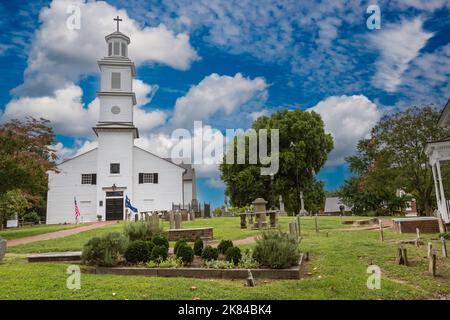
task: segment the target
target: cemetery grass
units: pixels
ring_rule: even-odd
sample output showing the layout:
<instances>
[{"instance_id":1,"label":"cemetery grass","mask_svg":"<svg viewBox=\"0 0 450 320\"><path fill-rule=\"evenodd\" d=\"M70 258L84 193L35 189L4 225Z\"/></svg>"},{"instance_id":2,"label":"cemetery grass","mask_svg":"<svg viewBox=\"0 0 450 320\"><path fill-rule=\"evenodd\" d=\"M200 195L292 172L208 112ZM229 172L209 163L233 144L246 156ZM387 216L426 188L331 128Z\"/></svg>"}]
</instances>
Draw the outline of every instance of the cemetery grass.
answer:
<instances>
[{"instance_id":1,"label":"cemetery grass","mask_svg":"<svg viewBox=\"0 0 450 320\"><path fill-rule=\"evenodd\" d=\"M395 263L397 245L393 243L380 243L378 230L360 231L341 231L342 225L337 217L319 217L320 233L314 231L314 220L308 217L302 219L302 230L303 238L300 244L301 250L310 252L311 261L306 264L305 277L300 280L258 280L255 288L245 287L243 280L212 280L181 278L167 278L81 274L81 289L75 291L66 289L66 269L69 264L59 263L27 263L24 257L8 255L0 267L2 278L0 285L0 299L202 299L429 299L450 298L450 258L443 259L438 251L437 277L433 278L427 272L426 246L406 245L410 266L400 266ZM199 220L184 223L185 227L203 226L213 223L216 237L232 238L245 238L258 232L256 230L239 230L239 218L224 218L220 219ZM382 273L381 290L368 290L366 284L368 276L367 267L370 263L380 266ZM414 239L414 234L400 235L388 229L384 229L385 240L396 239ZM423 235L424 240L433 242L433 247L439 250L440 246L436 235ZM122 224L117 224L98 229L106 232L122 230ZM282 217L281 222L282 229L286 230L288 221L292 218ZM72 245L86 239L72 239ZM220 224L223 232L215 231ZM253 247L253 243L241 247ZM64 247L68 243L59 243ZM356 220L362 217L351 217Z\"/></svg>"},{"instance_id":2,"label":"cemetery grass","mask_svg":"<svg viewBox=\"0 0 450 320\"><path fill-rule=\"evenodd\" d=\"M25 226L18 228L5 229L0 231L0 237L9 240L38 235L53 232L64 230L71 229L83 226L88 224L81 224L77 225L73 224L63 224L47 225L43 224L41 225Z\"/></svg>"}]
</instances>

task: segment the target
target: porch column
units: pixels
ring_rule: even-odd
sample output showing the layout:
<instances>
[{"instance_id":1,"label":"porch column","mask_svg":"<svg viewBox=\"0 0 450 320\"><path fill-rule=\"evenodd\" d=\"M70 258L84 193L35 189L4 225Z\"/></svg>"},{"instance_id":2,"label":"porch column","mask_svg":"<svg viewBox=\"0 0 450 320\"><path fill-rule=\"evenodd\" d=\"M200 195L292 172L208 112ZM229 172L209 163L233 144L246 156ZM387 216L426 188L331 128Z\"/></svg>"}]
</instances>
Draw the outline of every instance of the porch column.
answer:
<instances>
[{"instance_id":1,"label":"porch column","mask_svg":"<svg viewBox=\"0 0 450 320\"><path fill-rule=\"evenodd\" d=\"M439 189L438 184L436 170L436 163L434 163L431 165L433 177L435 188L435 192L437 204L439 205L440 203Z\"/></svg>"},{"instance_id":2,"label":"porch column","mask_svg":"<svg viewBox=\"0 0 450 320\"><path fill-rule=\"evenodd\" d=\"M445 222L446 221L448 220L448 214L446 201L443 187L442 180L440 165L440 160L436 161L436 166L439 182L440 198L441 200L440 205L440 209L439 209L441 216Z\"/></svg>"}]
</instances>

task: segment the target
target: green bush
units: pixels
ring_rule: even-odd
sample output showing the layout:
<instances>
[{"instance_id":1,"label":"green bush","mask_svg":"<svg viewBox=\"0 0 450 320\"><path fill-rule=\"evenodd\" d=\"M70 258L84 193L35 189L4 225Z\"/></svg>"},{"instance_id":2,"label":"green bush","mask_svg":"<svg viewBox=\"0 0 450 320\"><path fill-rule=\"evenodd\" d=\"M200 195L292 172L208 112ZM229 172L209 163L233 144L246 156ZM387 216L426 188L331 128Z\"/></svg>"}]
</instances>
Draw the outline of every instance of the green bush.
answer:
<instances>
[{"instance_id":1,"label":"green bush","mask_svg":"<svg viewBox=\"0 0 450 320\"><path fill-rule=\"evenodd\" d=\"M228 248L233 247L233 244L231 240L222 240L217 247L220 253L225 254Z\"/></svg>"},{"instance_id":2,"label":"green bush","mask_svg":"<svg viewBox=\"0 0 450 320\"><path fill-rule=\"evenodd\" d=\"M274 232L266 232L262 234L262 239L258 240L254 250L253 256L260 265L275 269L287 268L297 264L299 259L298 241L287 234L280 231L276 231Z\"/></svg>"},{"instance_id":3,"label":"green bush","mask_svg":"<svg viewBox=\"0 0 450 320\"><path fill-rule=\"evenodd\" d=\"M444 239L449 240L450 240L450 232L447 232L439 234L439 238L443 237Z\"/></svg>"},{"instance_id":4,"label":"green bush","mask_svg":"<svg viewBox=\"0 0 450 320\"><path fill-rule=\"evenodd\" d=\"M150 226L148 222L132 222L130 223L126 223L124 227L124 233L128 238L131 241L142 240L146 241L151 240L152 236L152 232Z\"/></svg>"},{"instance_id":5,"label":"green bush","mask_svg":"<svg viewBox=\"0 0 450 320\"><path fill-rule=\"evenodd\" d=\"M168 247L167 247L163 245L155 245L152 250L150 259L154 261L160 262L166 260L168 256Z\"/></svg>"},{"instance_id":6,"label":"green bush","mask_svg":"<svg viewBox=\"0 0 450 320\"><path fill-rule=\"evenodd\" d=\"M242 257L238 265L239 268L250 269L255 268L259 268L259 264L253 257L253 253L251 249L245 249L242 253Z\"/></svg>"},{"instance_id":7,"label":"green bush","mask_svg":"<svg viewBox=\"0 0 450 320\"><path fill-rule=\"evenodd\" d=\"M169 248L169 242L167 238L165 236L161 235L155 235L152 239L152 240L156 247L157 246L166 246L164 247Z\"/></svg>"},{"instance_id":8,"label":"green bush","mask_svg":"<svg viewBox=\"0 0 450 320\"><path fill-rule=\"evenodd\" d=\"M139 240L137 240L130 243L129 244L125 252L124 256L127 262L134 263L146 262L150 260L151 256L152 250L154 246L153 242L149 241Z\"/></svg>"},{"instance_id":9,"label":"green bush","mask_svg":"<svg viewBox=\"0 0 450 320\"><path fill-rule=\"evenodd\" d=\"M227 261L219 260L208 260L204 262L204 264L206 268L221 269L231 269L235 267L234 264L231 263Z\"/></svg>"},{"instance_id":10,"label":"green bush","mask_svg":"<svg viewBox=\"0 0 450 320\"><path fill-rule=\"evenodd\" d=\"M120 257L120 255L124 253L127 247L127 239L122 234L115 232L109 233L99 237L94 237L91 239L84 245L82 253L82 259L83 263L91 265L104 266L112 266L116 265Z\"/></svg>"},{"instance_id":11,"label":"green bush","mask_svg":"<svg viewBox=\"0 0 450 320\"><path fill-rule=\"evenodd\" d=\"M192 262L194 258L194 253L193 249L189 246L188 245L184 245L180 247L179 247L177 252L176 255L177 258L181 259L184 264L188 264Z\"/></svg>"},{"instance_id":12,"label":"green bush","mask_svg":"<svg viewBox=\"0 0 450 320\"><path fill-rule=\"evenodd\" d=\"M34 224L38 224L40 221L40 216L35 212L30 212L23 215L23 221L26 222L32 223Z\"/></svg>"},{"instance_id":13,"label":"green bush","mask_svg":"<svg viewBox=\"0 0 450 320\"><path fill-rule=\"evenodd\" d=\"M232 262L233 264L237 265L240 261L242 257L242 254L240 248L236 247L233 246L228 248L225 253L226 259L226 261Z\"/></svg>"},{"instance_id":14,"label":"green bush","mask_svg":"<svg viewBox=\"0 0 450 320\"><path fill-rule=\"evenodd\" d=\"M194 243L194 248L193 248L195 256L201 256L204 246L203 240L201 239L197 239Z\"/></svg>"},{"instance_id":15,"label":"green bush","mask_svg":"<svg viewBox=\"0 0 450 320\"><path fill-rule=\"evenodd\" d=\"M187 246L187 242L184 240L179 240L175 243L174 248L174 254L176 255L178 251L179 248L183 246Z\"/></svg>"},{"instance_id":16,"label":"green bush","mask_svg":"<svg viewBox=\"0 0 450 320\"><path fill-rule=\"evenodd\" d=\"M203 250L202 254L201 256L203 260L217 260L219 253L218 249L216 248L212 248L211 246L207 245Z\"/></svg>"}]
</instances>

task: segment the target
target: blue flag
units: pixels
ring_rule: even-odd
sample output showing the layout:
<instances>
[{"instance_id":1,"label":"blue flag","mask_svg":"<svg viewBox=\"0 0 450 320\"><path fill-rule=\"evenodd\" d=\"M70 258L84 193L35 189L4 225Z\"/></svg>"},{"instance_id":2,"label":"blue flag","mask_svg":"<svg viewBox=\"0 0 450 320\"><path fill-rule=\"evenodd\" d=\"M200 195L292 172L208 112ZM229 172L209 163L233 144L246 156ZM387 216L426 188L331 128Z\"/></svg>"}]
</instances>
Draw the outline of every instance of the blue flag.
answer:
<instances>
[{"instance_id":1,"label":"blue flag","mask_svg":"<svg viewBox=\"0 0 450 320\"><path fill-rule=\"evenodd\" d=\"M139 212L138 211L138 209L132 206L130 199L129 200L128 196L126 196L125 203L125 207L128 208L135 213Z\"/></svg>"}]
</instances>

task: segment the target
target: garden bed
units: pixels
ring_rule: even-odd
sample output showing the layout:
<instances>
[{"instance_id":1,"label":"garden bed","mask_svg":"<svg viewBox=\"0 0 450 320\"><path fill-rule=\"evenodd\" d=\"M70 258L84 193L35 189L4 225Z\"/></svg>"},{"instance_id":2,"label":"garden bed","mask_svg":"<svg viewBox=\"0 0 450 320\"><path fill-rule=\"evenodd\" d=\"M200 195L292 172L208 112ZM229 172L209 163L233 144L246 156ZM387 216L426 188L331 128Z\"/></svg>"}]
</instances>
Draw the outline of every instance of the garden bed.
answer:
<instances>
[{"instance_id":1,"label":"garden bed","mask_svg":"<svg viewBox=\"0 0 450 320\"><path fill-rule=\"evenodd\" d=\"M184 277L205 279L246 279L248 276L248 270L250 270L255 279L300 279L303 274L304 264L303 253L300 257L298 265L294 267L286 269L269 269L263 268L253 269L243 269L239 268L233 269L220 269L193 267L169 268L126 267L84 267L83 270L88 273L98 274L148 276L165 277Z\"/></svg>"}]
</instances>

